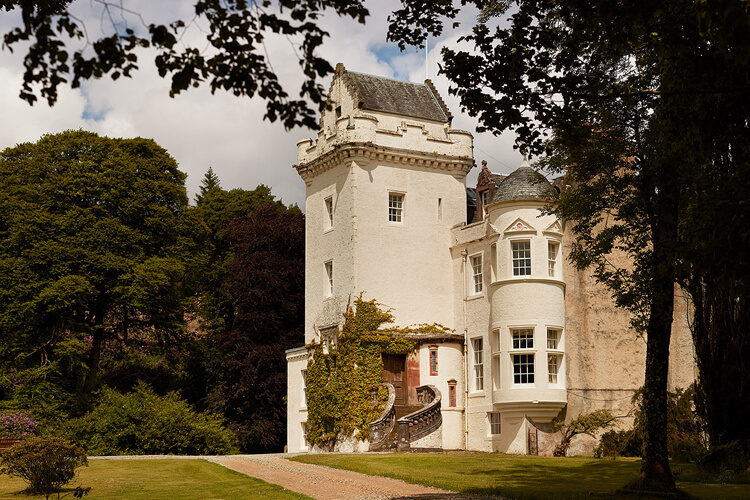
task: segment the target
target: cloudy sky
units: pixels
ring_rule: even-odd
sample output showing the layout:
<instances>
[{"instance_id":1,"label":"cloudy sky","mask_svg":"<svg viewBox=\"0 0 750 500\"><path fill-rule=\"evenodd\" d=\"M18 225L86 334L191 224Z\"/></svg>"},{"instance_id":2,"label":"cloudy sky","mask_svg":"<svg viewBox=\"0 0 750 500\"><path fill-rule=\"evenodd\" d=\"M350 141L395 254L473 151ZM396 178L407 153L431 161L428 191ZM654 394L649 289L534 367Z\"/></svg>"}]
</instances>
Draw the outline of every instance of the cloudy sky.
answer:
<instances>
[{"instance_id":1,"label":"cloudy sky","mask_svg":"<svg viewBox=\"0 0 750 500\"><path fill-rule=\"evenodd\" d=\"M139 70L132 79L122 78L113 83L109 78L88 82L78 89L61 88L57 104L51 108L43 100L32 107L18 97L22 82L22 51L20 47L12 54L5 48L0 54L0 150L24 142L35 142L41 135L71 129L82 129L113 137L149 137L168 150L188 175L187 188L192 199L208 166L212 166L225 189L237 187L251 189L261 183L271 186L274 193L284 201L304 207L304 184L291 166L296 163L296 144L301 138L314 137L315 133L307 129L284 130L283 126L263 120L265 102L259 99L238 98L218 91L213 96L207 87L192 89L171 99L168 94L169 82L160 78L153 67L153 55L145 50L139 54ZM398 0L367 0L371 14L365 26L329 13L320 23L331 34L319 53L334 65L339 61L352 71L422 83L426 77L425 51L401 53L395 45L386 42L387 15L399 6ZM441 47L454 44L465 33L476 13L464 12L462 27L437 39L430 38L427 71L454 115L453 127L474 132L476 164L486 159L492 171L508 174L520 164L522 157L512 148L513 137L510 133L499 137L475 132L476 121L461 112L457 99L448 94L449 82L437 73ZM122 0L124 5L150 22L168 22L179 16L190 20L193 0ZM272 64L284 83L294 84L300 77L294 52L288 40L268 41L267 48ZM77 0L73 5L76 15L85 21L90 37L101 36L108 26L102 19L101 7L91 0ZM0 32L5 33L18 19L17 13L1 11ZM201 29L191 29L184 40L201 48ZM470 186L476 181L478 166L469 177ZM296 96L297 90L289 85L288 94ZM138 24L138 18L129 17L127 23Z\"/></svg>"}]
</instances>

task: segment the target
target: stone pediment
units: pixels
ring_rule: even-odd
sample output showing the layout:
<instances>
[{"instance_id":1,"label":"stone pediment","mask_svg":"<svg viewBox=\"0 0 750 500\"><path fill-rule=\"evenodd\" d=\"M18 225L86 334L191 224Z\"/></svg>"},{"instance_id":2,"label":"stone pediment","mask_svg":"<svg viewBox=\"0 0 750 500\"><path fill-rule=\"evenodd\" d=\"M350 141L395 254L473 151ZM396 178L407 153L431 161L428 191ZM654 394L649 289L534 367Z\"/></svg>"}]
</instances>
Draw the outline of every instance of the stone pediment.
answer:
<instances>
[{"instance_id":1,"label":"stone pediment","mask_svg":"<svg viewBox=\"0 0 750 500\"><path fill-rule=\"evenodd\" d=\"M552 233L563 234L563 229L559 219L553 222L547 226L544 230L545 233L549 232Z\"/></svg>"},{"instance_id":2,"label":"stone pediment","mask_svg":"<svg viewBox=\"0 0 750 500\"><path fill-rule=\"evenodd\" d=\"M504 233L527 232L536 232L536 229L528 223L519 217L518 219L511 224L505 229Z\"/></svg>"}]
</instances>

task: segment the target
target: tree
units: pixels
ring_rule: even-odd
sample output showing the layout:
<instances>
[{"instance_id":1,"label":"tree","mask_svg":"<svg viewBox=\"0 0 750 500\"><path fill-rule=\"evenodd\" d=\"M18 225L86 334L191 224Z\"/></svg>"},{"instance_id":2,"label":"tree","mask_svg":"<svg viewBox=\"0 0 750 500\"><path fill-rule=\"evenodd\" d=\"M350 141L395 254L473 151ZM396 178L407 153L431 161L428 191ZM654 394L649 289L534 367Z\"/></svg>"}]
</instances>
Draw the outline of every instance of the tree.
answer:
<instances>
[{"instance_id":1,"label":"tree","mask_svg":"<svg viewBox=\"0 0 750 500\"><path fill-rule=\"evenodd\" d=\"M203 202L207 193L215 189L221 189L220 180L213 170L210 166L201 182L200 188L195 200L197 206L200 206Z\"/></svg>"},{"instance_id":2,"label":"tree","mask_svg":"<svg viewBox=\"0 0 750 500\"><path fill-rule=\"evenodd\" d=\"M4 379L4 399L13 399L22 407L31 407L44 417L70 408L72 393L84 404L98 383L102 346L107 339L119 339L126 343L133 332L148 332L159 346L168 347L183 339L185 327L184 311L191 291L189 278L201 261L205 226L187 208L184 175L167 152L150 139L112 139L81 131L67 131L4 150L0 155L0 333L3 340L0 355L4 374L14 374L15 380Z\"/></svg>"},{"instance_id":3,"label":"tree","mask_svg":"<svg viewBox=\"0 0 750 500\"><path fill-rule=\"evenodd\" d=\"M576 436L580 434L585 434L593 437L596 432L610 428L615 425L615 418L609 409L603 409L580 415L566 424L564 421L558 421L553 423L553 430L561 432L561 440L560 444L556 446L553 454L557 457L562 457L566 456L572 440Z\"/></svg>"},{"instance_id":4,"label":"tree","mask_svg":"<svg viewBox=\"0 0 750 500\"><path fill-rule=\"evenodd\" d=\"M517 131L519 147L532 154L549 154L544 165L558 172L566 171L569 189L563 193L555 212L573 221L577 240L571 258L578 267L593 267L597 278L611 289L616 303L634 312L634 326L647 335L647 352L644 403L645 443L640 485L647 490L675 490L668 460L666 433L667 370L675 285L687 268L709 261L711 253L696 244L698 232L681 233L684 214L699 211L691 196L702 192L715 202L722 195L708 173L718 166L739 173L746 164L741 138L746 138L748 109L744 94L750 89L748 33L750 28L747 5L740 0L646 2L550 1L538 2L466 1L485 8L483 20L465 40L475 45L473 52L444 49L444 72L453 83L452 90L471 115L480 117L478 130L499 133L509 128ZM459 10L450 2L404 2L404 7L392 16L390 37L402 44L422 44L428 34L438 35L442 29L441 16L454 19ZM612 254L625 252L633 262L632 268L613 266ZM493 15L509 14L501 26L489 26ZM719 260L723 275L731 274L726 260ZM725 140L727 127L733 131L733 140ZM702 281L709 267L699 266ZM732 197L731 207L738 208L738 197ZM692 250L702 257L690 260Z\"/></svg>"},{"instance_id":5,"label":"tree","mask_svg":"<svg viewBox=\"0 0 750 500\"><path fill-rule=\"evenodd\" d=\"M317 125L315 110L310 108L310 102L323 109L325 90L317 81L335 71L329 63L316 55L316 51L328 34L317 25L318 18L328 11L363 23L368 13L360 0L283 0L278 2L249 0L195 0L193 18L189 20L176 19L167 25L148 21L118 1L94 0L86 14L103 20L96 29L87 29L81 18L71 12L71 2L67 0L32 2L20 0L0 0L0 9L20 12L21 24L4 34L3 45L11 49L16 46L26 46L24 80L20 97L32 104L38 99L37 92L51 105L56 102L60 84L78 88L84 81L109 75L115 81L121 76L130 77L138 68L138 50L150 47L156 50L155 64L161 77L171 76L171 96L207 81L212 91L225 90L239 96L259 96L267 101L265 118L274 121L278 118L288 129L301 124L314 129ZM274 36L287 38L304 74L299 93L300 99L292 99L282 87L266 52L265 40ZM212 50L204 51L205 42L191 47L183 36L191 25L206 26L206 38ZM89 33L102 32L101 38L89 39ZM81 39L85 42L81 48L74 48Z\"/></svg>"},{"instance_id":6,"label":"tree","mask_svg":"<svg viewBox=\"0 0 750 500\"><path fill-rule=\"evenodd\" d=\"M221 355L216 361L219 378L208 398L210 409L225 414L229 426L237 435L244 450L253 452L280 450L286 438L285 426L279 424L285 421L286 369L285 350L297 346L304 326L304 217L297 209L288 210L273 203L265 203L243 216L232 220L227 227L225 237L233 249L233 258L223 285L227 300L222 326L211 331L211 340Z\"/></svg>"}]
</instances>

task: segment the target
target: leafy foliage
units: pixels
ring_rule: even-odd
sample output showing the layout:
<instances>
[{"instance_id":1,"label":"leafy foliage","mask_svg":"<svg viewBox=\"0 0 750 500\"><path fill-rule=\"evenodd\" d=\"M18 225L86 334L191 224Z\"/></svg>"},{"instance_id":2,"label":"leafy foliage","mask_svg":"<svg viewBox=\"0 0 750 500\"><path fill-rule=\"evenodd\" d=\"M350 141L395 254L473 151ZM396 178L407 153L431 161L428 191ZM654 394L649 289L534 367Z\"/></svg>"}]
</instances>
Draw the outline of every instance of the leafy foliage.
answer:
<instances>
[{"instance_id":1,"label":"leafy foliage","mask_svg":"<svg viewBox=\"0 0 750 500\"><path fill-rule=\"evenodd\" d=\"M93 455L162 454L202 455L234 453L237 449L234 435L223 426L223 419L217 415L205 412L199 414L174 392L159 397L147 384L139 383L131 394L121 394L107 387L101 389L98 402L94 409L83 417L71 420L67 426L69 436Z\"/></svg>"},{"instance_id":2,"label":"leafy foliage","mask_svg":"<svg viewBox=\"0 0 750 500\"><path fill-rule=\"evenodd\" d=\"M86 454L83 449L63 439L51 437L35 437L17 444L2 453L0 460L0 473L21 478L29 484L29 488L33 493L42 494L47 498L74 478L76 469L82 466L88 465Z\"/></svg>"},{"instance_id":3,"label":"leafy foliage","mask_svg":"<svg viewBox=\"0 0 750 500\"><path fill-rule=\"evenodd\" d=\"M75 400L82 404L98 384L102 344L112 338L127 343L134 334L148 332L161 347L172 345L184 336L186 306L192 292L188 278L201 261L205 228L188 210L183 173L178 170L176 161L150 139L110 139L79 130L44 136L38 142L21 144L0 153L0 327L3 342L0 348L0 362L7 377L3 381L3 398L15 401L10 407L33 408L41 418L70 411Z\"/></svg>"},{"instance_id":4,"label":"leafy foliage","mask_svg":"<svg viewBox=\"0 0 750 500\"><path fill-rule=\"evenodd\" d=\"M576 436L580 434L585 434L593 437L596 432L607 429L615 425L615 418L609 409L603 409L580 415L566 424L564 421L557 421L553 423L553 431L561 433L561 442L555 448L553 455L557 457L562 457L566 456L572 440Z\"/></svg>"},{"instance_id":5,"label":"leafy foliage","mask_svg":"<svg viewBox=\"0 0 750 500\"><path fill-rule=\"evenodd\" d=\"M674 392L668 393L667 404L667 440L670 457L684 461L699 462L706 451L704 428L702 421L695 412L696 389L694 385L686 389L678 389ZM599 457L618 456L641 456L644 434L643 390L639 390L634 396L633 401L635 407L633 428L626 431L609 431L603 434L595 451L595 456Z\"/></svg>"},{"instance_id":6,"label":"leafy foliage","mask_svg":"<svg viewBox=\"0 0 750 500\"><path fill-rule=\"evenodd\" d=\"M448 329L440 325L421 325L415 328L380 328L393 321L392 313L381 309L375 300L365 301L361 295L348 305L344 317L344 322L336 343L326 354L320 342L308 347L314 352L307 373L308 425L307 439L310 443L331 451L340 437L355 437L361 440L369 438L369 423L373 421L382 413L387 396L385 388L378 388L378 405L371 405L370 387L381 382L383 369L382 354L408 354L414 350L416 344L404 336L416 333L447 333Z\"/></svg>"},{"instance_id":7,"label":"leafy foliage","mask_svg":"<svg viewBox=\"0 0 750 500\"><path fill-rule=\"evenodd\" d=\"M328 34L315 23L327 11L364 23L368 12L359 0L284 0L279 2L235 0L195 0L193 20L176 19L168 24L151 23L119 2L96 0L90 4L91 16L103 20L99 29L87 29L80 17L71 13L68 1L32 2L17 0L1 0L0 9L20 11L22 23L4 34L3 45L10 48L29 45L24 58L25 72L20 97L33 104L37 99L35 87L40 87L39 94L51 105L57 101L59 86L69 83L75 89L87 80L108 75L115 81L121 76L130 77L138 68L138 50L149 47L156 49L155 65L161 77L171 76L171 96L207 81L212 91L225 90L237 96L259 96L266 101L266 118L273 122L278 119L288 128L300 125L316 128L315 110L310 108L309 102L324 107L324 89L317 81L334 72L332 66L315 52ZM300 99L292 99L282 87L265 50L265 41L276 36L286 38L292 46L304 78L299 90ZM196 24L206 26L206 40L198 47L188 46L185 33ZM80 50L73 49L79 39L86 42ZM102 33L99 39L89 39L89 33ZM206 52L203 47L207 40L212 50Z\"/></svg>"},{"instance_id":8,"label":"leafy foliage","mask_svg":"<svg viewBox=\"0 0 750 500\"><path fill-rule=\"evenodd\" d=\"M209 408L225 415L230 428L237 434L244 451L282 450L286 437L285 426L279 423L285 421L286 361L284 351L297 345L304 326L304 216L296 209L289 210L277 203L264 203L241 217L233 219L226 227L225 238L232 250L233 257L221 289L225 300L222 304L222 324L211 331L211 343L220 355L215 360L216 381L208 397Z\"/></svg>"}]
</instances>

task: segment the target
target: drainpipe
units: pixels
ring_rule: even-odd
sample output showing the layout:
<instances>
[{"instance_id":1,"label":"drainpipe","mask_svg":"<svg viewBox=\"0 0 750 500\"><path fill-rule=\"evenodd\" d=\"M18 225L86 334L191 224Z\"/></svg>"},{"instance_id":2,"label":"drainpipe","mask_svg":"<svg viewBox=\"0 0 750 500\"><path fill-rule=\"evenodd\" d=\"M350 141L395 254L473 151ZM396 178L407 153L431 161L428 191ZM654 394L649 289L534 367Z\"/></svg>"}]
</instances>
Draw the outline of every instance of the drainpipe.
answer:
<instances>
[{"instance_id":1,"label":"drainpipe","mask_svg":"<svg viewBox=\"0 0 750 500\"><path fill-rule=\"evenodd\" d=\"M463 292L463 326L464 332L463 353L465 378L464 383L464 417L465 449L468 450L469 427L468 426L468 394L469 374L468 351L468 319L467 306L468 302L467 281L467 257L468 253L465 248L461 251L462 259L462 270Z\"/></svg>"}]
</instances>

